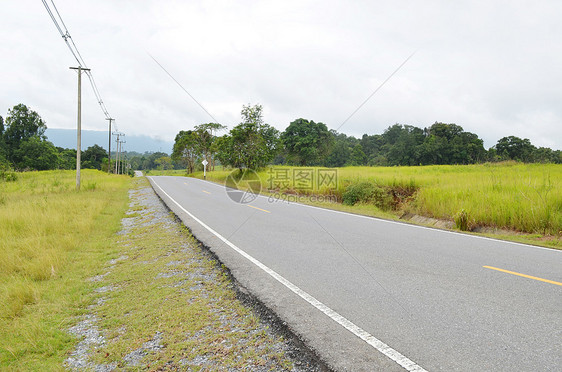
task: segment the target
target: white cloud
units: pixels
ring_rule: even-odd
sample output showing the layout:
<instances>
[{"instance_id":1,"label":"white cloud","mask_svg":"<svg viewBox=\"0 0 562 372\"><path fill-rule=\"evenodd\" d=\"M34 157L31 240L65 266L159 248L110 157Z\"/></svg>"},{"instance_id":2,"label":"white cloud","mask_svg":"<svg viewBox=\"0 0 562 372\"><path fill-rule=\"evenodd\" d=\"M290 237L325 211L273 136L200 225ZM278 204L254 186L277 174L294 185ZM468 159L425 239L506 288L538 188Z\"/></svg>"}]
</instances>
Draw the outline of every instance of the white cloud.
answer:
<instances>
[{"instance_id":1,"label":"white cloud","mask_svg":"<svg viewBox=\"0 0 562 372\"><path fill-rule=\"evenodd\" d=\"M487 147L493 146L500 137L511 135L528 138L536 145L562 149L562 47L560 43L562 5L555 1L528 2L524 1L499 2L400 1L384 4L368 1L241 1L162 1L57 0L56 4L74 40L93 73L105 103L120 130L132 134L144 134L171 140L179 130L213 120L151 60L149 52L219 121L230 126L237 124L242 104L259 103L264 106L266 121L283 130L289 122L299 117L320 121L335 129L415 50L415 56L339 130L354 135L379 133L396 122L424 127L436 121L453 122L483 138ZM0 108L4 111L20 102L32 107L54 128L74 128L76 117L76 73L67 68L76 64L40 2L24 0L3 4L3 21L0 25L3 41L0 45L2 77ZM83 127L104 130L107 125L88 85L83 86Z\"/></svg>"}]
</instances>

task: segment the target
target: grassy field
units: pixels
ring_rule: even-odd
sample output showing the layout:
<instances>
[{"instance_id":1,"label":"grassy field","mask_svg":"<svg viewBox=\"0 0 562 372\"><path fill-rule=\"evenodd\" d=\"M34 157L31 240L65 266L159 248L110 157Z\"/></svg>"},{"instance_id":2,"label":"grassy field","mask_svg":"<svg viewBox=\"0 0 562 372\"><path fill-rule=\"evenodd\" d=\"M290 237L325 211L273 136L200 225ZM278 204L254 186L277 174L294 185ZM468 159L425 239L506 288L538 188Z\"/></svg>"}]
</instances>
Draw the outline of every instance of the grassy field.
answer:
<instances>
[{"instance_id":1,"label":"grassy field","mask_svg":"<svg viewBox=\"0 0 562 372\"><path fill-rule=\"evenodd\" d=\"M87 305L84 295L92 284L85 281L112 252L110 240L119 229L121 219L127 206L130 177L109 175L95 170L82 170L82 192L75 191L75 171L55 171L19 173L15 182L0 182L0 283L0 365L3 370L59 370L65 353L75 341L66 331L72 321L72 316L81 312Z\"/></svg>"},{"instance_id":2,"label":"grassy field","mask_svg":"<svg viewBox=\"0 0 562 372\"><path fill-rule=\"evenodd\" d=\"M396 167L346 167L337 169L337 184L334 188L317 187L311 190L300 190L292 185L294 172L310 169L318 181L318 168L302 168L278 166L257 172L264 190L273 189L282 193L332 195L339 203L312 203L317 205L388 218L398 218L406 214L414 214L444 220L454 221L459 229L471 231L477 228L504 229L529 234L523 240L556 247L561 247L562 221L562 165L546 164L523 164L511 162L477 165ZM352 206L339 204L354 191L360 193L369 185L369 198L359 200ZM231 170L207 172L207 180L225 183ZM289 179L285 186L271 180L276 175L288 171ZM202 178L202 172L197 172L194 177ZM521 240L521 236L512 236L516 240Z\"/></svg>"},{"instance_id":3,"label":"grassy field","mask_svg":"<svg viewBox=\"0 0 562 372\"><path fill-rule=\"evenodd\" d=\"M175 220L153 192L145 178L109 175L98 171L84 170L82 174L82 192L75 191L75 173L71 171L55 171L16 173L17 181L0 182L0 288L0 371L126 370L292 370L295 361L316 372L317 364L299 353L292 343L271 330L270 325L241 301L227 272L202 249L186 228Z\"/></svg>"}]
</instances>

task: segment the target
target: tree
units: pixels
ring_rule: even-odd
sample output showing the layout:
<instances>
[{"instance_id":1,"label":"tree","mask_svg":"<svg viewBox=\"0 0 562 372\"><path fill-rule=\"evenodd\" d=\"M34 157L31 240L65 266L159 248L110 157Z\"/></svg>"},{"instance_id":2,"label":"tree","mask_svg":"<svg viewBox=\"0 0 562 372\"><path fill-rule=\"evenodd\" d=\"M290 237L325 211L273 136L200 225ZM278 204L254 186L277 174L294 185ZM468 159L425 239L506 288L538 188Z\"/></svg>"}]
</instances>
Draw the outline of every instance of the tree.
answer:
<instances>
[{"instance_id":1,"label":"tree","mask_svg":"<svg viewBox=\"0 0 562 372\"><path fill-rule=\"evenodd\" d=\"M4 128L4 121L1 115L0 117L0 169L7 168L8 164L6 147L3 136Z\"/></svg>"},{"instance_id":2,"label":"tree","mask_svg":"<svg viewBox=\"0 0 562 372\"><path fill-rule=\"evenodd\" d=\"M215 164L215 158L217 150L216 139L216 135L218 131L226 128L227 127L218 123L208 123L206 124L202 124L194 127L198 136L199 146L204 158L206 159L209 165L209 170L214 170Z\"/></svg>"},{"instance_id":3,"label":"tree","mask_svg":"<svg viewBox=\"0 0 562 372\"><path fill-rule=\"evenodd\" d=\"M162 170L166 170L173 169L173 166L172 161L170 157L161 157L155 160L155 164L157 164L157 169Z\"/></svg>"},{"instance_id":4,"label":"tree","mask_svg":"<svg viewBox=\"0 0 562 372\"><path fill-rule=\"evenodd\" d=\"M81 155L82 163L82 167L86 169L96 169L101 170L102 162L103 164L103 159L108 157L108 154L106 150L100 146L96 144L87 148Z\"/></svg>"},{"instance_id":5,"label":"tree","mask_svg":"<svg viewBox=\"0 0 562 372\"><path fill-rule=\"evenodd\" d=\"M197 132L192 130L180 131L176 136L171 158L175 161L185 166L188 173L193 173L197 161L201 158L200 143Z\"/></svg>"},{"instance_id":6,"label":"tree","mask_svg":"<svg viewBox=\"0 0 562 372\"><path fill-rule=\"evenodd\" d=\"M23 104L19 104L8 110L8 115L5 121L5 127L3 131L3 139L6 146L7 157L10 161L15 162L13 158L15 151L19 148L21 143L26 141L35 136L42 140L46 139L44 133L46 129L46 125L37 112L31 110Z\"/></svg>"},{"instance_id":7,"label":"tree","mask_svg":"<svg viewBox=\"0 0 562 372\"><path fill-rule=\"evenodd\" d=\"M383 142L382 139L382 135L370 135L364 134L361 139L361 145L364 152L369 160L369 163L373 163L375 159L381 156L381 150Z\"/></svg>"},{"instance_id":8,"label":"tree","mask_svg":"<svg viewBox=\"0 0 562 372\"><path fill-rule=\"evenodd\" d=\"M61 169L71 170L76 169L76 159L77 153L75 149L67 149L59 147L55 148L57 149L59 155L59 159L58 168Z\"/></svg>"},{"instance_id":9,"label":"tree","mask_svg":"<svg viewBox=\"0 0 562 372\"><path fill-rule=\"evenodd\" d=\"M59 163L59 154L54 145L50 142L42 139L38 136L33 136L19 144L21 145L15 150L13 155L14 159L17 159L16 166L19 169L42 170L47 170L56 168Z\"/></svg>"},{"instance_id":10,"label":"tree","mask_svg":"<svg viewBox=\"0 0 562 372\"><path fill-rule=\"evenodd\" d=\"M342 167L351 163L352 150L359 142L356 138L352 136L348 136L342 133L338 133L336 130L331 130L330 133L334 140L334 144L329 154L324 160L323 164L328 167Z\"/></svg>"},{"instance_id":11,"label":"tree","mask_svg":"<svg viewBox=\"0 0 562 372\"><path fill-rule=\"evenodd\" d=\"M482 161L486 158L486 150L484 149L483 142L476 134L464 131L462 127L455 124L448 124L435 122L430 128L426 128L427 138L425 139L420 163L425 164L471 164Z\"/></svg>"},{"instance_id":12,"label":"tree","mask_svg":"<svg viewBox=\"0 0 562 372\"><path fill-rule=\"evenodd\" d=\"M357 143L352 149L350 161L350 165L355 166L367 165L367 157L363 150L361 143Z\"/></svg>"},{"instance_id":13,"label":"tree","mask_svg":"<svg viewBox=\"0 0 562 372\"><path fill-rule=\"evenodd\" d=\"M512 160L515 160L523 162L531 162L533 153L537 149L531 143L529 139L522 139L515 136L507 136L509 137L504 137L499 140L498 141L495 147L498 155L501 157Z\"/></svg>"},{"instance_id":14,"label":"tree","mask_svg":"<svg viewBox=\"0 0 562 372\"><path fill-rule=\"evenodd\" d=\"M334 143L334 138L330 133L326 125L322 123L317 123L301 118L293 121L289 125L281 135L281 140L287 152L288 160L295 164L303 166L317 164L327 156L331 149Z\"/></svg>"},{"instance_id":15,"label":"tree","mask_svg":"<svg viewBox=\"0 0 562 372\"><path fill-rule=\"evenodd\" d=\"M217 144L218 150L217 156L222 163L242 170L243 168L256 169L263 167L273 160L278 149L279 141L279 131L267 124L263 123L262 110L262 105L249 106L244 106L241 112L242 122L231 130L228 136L224 136L219 139Z\"/></svg>"},{"instance_id":16,"label":"tree","mask_svg":"<svg viewBox=\"0 0 562 372\"><path fill-rule=\"evenodd\" d=\"M425 137L423 129L408 125L395 124L387 129L382 136L382 151L386 160L388 161L389 165L418 165L420 161L420 146L423 144Z\"/></svg>"}]
</instances>

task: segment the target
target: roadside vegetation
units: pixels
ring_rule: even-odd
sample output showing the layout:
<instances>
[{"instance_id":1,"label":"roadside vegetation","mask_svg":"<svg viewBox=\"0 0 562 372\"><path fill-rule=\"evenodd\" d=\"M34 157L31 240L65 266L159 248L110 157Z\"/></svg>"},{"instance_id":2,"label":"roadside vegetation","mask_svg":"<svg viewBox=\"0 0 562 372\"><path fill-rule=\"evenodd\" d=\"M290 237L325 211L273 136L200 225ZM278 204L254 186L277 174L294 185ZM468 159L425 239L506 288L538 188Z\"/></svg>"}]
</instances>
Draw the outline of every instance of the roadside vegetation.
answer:
<instances>
[{"instance_id":1,"label":"roadside vegetation","mask_svg":"<svg viewBox=\"0 0 562 372\"><path fill-rule=\"evenodd\" d=\"M295 167L275 166L258 170L263 192L286 198L315 195L334 196L327 201L311 203L320 206L375 216L397 219L415 215L449 221L459 230L493 232L506 235L511 239L562 248L562 164L525 164L512 162L473 165L444 165L401 167L351 167L335 168L337 175L337 186L332 188L303 189L295 186L295 176L304 171L317 176L318 167ZM232 170L222 170L207 173L208 180L224 184ZM278 174L289 175L285 182L279 182ZM244 188L244 182L228 186ZM196 172L192 176L202 178L202 172ZM303 203L311 199L306 197L297 199ZM525 236L518 235L525 232Z\"/></svg>"},{"instance_id":2,"label":"roadside vegetation","mask_svg":"<svg viewBox=\"0 0 562 372\"><path fill-rule=\"evenodd\" d=\"M97 286L88 296L92 304L83 316L75 320L74 332L85 337L65 362L71 369L109 370L178 370L201 371L221 370L250 371L301 371L286 354L299 354L292 344L276 335L258 314L239 300L236 289L227 273L199 244L185 227L175 219L162 204L145 178L135 178L130 195L131 201L129 210L123 221L123 230L113 239L116 249L98 269L96 275L90 279ZM308 365L308 361L299 359L298 364ZM305 371L315 371L316 367L310 365ZM98 337L88 337L94 331Z\"/></svg>"},{"instance_id":3,"label":"roadside vegetation","mask_svg":"<svg viewBox=\"0 0 562 372\"><path fill-rule=\"evenodd\" d=\"M92 285L84 279L92 275L113 250L110 240L120 227L120 222L127 205L127 193L131 179L127 176L109 176L105 173L93 170L82 170L82 192L75 191L75 171L54 171L11 173L15 176L0 182L0 292L0 365L2 370L59 370L66 351L75 341L67 332L73 317L83 311L88 304L84 295Z\"/></svg>"},{"instance_id":4,"label":"roadside vegetation","mask_svg":"<svg viewBox=\"0 0 562 372\"><path fill-rule=\"evenodd\" d=\"M318 365L290 341L284 339L264 321L271 314L259 314L242 302L227 271L203 250L189 232L166 210L145 179L111 175L96 170L82 170L82 192L75 191L75 171L24 172L0 181L0 326L0 371L125 370L233 370L256 371L268 370L319 371Z\"/></svg>"}]
</instances>

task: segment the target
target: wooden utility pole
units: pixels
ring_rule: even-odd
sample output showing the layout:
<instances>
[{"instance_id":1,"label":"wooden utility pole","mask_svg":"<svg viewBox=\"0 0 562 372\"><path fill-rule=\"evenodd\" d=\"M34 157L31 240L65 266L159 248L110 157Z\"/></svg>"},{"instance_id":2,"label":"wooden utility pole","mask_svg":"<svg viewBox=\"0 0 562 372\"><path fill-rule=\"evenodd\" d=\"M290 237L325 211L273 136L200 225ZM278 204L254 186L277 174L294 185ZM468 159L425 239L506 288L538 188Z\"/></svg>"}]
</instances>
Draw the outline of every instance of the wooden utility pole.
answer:
<instances>
[{"instance_id":1,"label":"wooden utility pole","mask_svg":"<svg viewBox=\"0 0 562 372\"><path fill-rule=\"evenodd\" d=\"M120 133L118 131L117 133L113 133L113 135L116 135L116 155L115 170L115 174L117 174L118 161L119 153L119 148L118 146Z\"/></svg>"},{"instance_id":2,"label":"wooden utility pole","mask_svg":"<svg viewBox=\"0 0 562 372\"><path fill-rule=\"evenodd\" d=\"M112 134L117 137L116 140L116 148L117 146L116 152L116 156L115 173L118 174L119 174L119 168L120 148L120 138L121 136L125 136L125 134L120 132L116 132Z\"/></svg>"},{"instance_id":3,"label":"wooden utility pole","mask_svg":"<svg viewBox=\"0 0 562 372\"><path fill-rule=\"evenodd\" d=\"M120 160L121 158L120 165L120 174L124 174L124 159L123 148L123 144L127 142L123 140L121 140L120 143Z\"/></svg>"},{"instance_id":4,"label":"wooden utility pole","mask_svg":"<svg viewBox=\"0 0 562 372\"><path fill-rule=\"evenodd\" d=\"M80 66L76 68L70 66L70 69L78 70L78 105L77 128L77 148L76 169L76 190L79 191L80 189L81 152L81 75L82 71L90 71L90 69L84 68Z\"/></svg>"},{"instance_id":5,"label":"wooden utility pole","mask_svg":"<svg viewBox=\"0 0 562 372\"><path fill-rule=\"evenodd\" d=\"M106 120L109 120L109 134L108 157L108 174L110 173L111 167L111 134L112 136L111 129L112 120L113 121L115 120L111 118L106 118Z\"/></svg>"}]
</instances>

